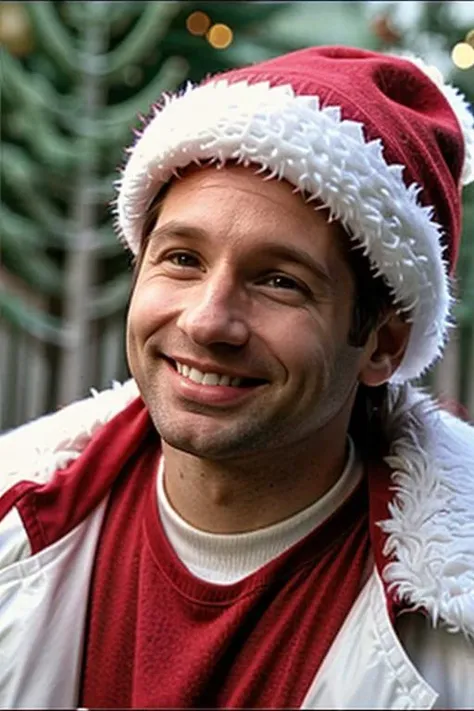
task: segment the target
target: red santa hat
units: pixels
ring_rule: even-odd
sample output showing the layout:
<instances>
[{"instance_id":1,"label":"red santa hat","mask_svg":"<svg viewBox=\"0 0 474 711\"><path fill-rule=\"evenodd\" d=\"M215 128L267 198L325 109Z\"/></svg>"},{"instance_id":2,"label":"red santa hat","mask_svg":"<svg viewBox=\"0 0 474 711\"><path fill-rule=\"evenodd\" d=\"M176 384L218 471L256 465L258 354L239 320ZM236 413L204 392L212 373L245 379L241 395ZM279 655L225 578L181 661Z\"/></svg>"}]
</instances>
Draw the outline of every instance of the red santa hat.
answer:
<instances>
[{"instance_id":1,"label":"red santa hat","mask_svg":"<svg viewBox=\"0 0 474 711\"><path fill-rule=\"evenodd\" d=\"M318 47L305 49L216 76L173 96L167 96L155 107L144 130L128 152L128 159L117 187L117 226L121 238L136 254L147 208L162 186L188 164L232 161L245 165L255 164L264 175L286 180L306 197L328 206L332 218L341 221L351 239L362 248L376 274L383 275L396 304L413 323L404 360L392 378L398 383L420 376L438 359L445 343L451 319L450 281L458 253L461 225L461 186L474 180L474 119L463 96L420 60L345 47Z\"/></svg>"}]
</instances>

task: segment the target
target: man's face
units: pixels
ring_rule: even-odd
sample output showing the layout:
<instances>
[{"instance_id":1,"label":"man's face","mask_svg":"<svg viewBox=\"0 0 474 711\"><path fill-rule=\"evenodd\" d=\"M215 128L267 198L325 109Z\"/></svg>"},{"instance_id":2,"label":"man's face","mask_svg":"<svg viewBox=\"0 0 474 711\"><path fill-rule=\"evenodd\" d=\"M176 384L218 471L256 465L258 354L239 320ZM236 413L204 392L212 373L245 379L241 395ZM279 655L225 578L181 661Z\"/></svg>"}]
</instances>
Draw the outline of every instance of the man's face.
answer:
<instances>
[{"instance_id":1,"label":"man's face","mask_svg":"<svg viewBox=\"0 0 474 711\"><path fill-rule=\"evenodd\" d=\"M227 167L220 170L209 168L193 171L170 187L145 253L131 301L128 319L127 345L129 364L157 430L168 445L204 458L233 459L280 448L300 446L317 451L322 427L350 411L363 351L347 345L353 298L353 280L342 253L340 227L326 222L326 213L303 201L286 182L263 179L247 168Z\"/></svg>"}]
</instances>

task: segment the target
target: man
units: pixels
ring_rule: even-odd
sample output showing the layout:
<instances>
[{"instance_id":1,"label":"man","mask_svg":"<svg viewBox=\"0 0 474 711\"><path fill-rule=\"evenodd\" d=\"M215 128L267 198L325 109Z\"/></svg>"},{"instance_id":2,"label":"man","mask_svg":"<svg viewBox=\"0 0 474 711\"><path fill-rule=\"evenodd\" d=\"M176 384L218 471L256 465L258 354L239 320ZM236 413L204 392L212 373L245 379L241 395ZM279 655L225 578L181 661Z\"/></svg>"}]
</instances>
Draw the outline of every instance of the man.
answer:
<instances>
[{"instance_id":1,"label":"man","mask_svg":"<svg viewBox=\"0 0 474 711\"><path fill-rule=\"evenodd\" d=\"M130 153L118 188L117 221L121 237L137 258L127 329L127 353L133 380L23 427L3 438L2 462L6 470L1 516L0 698L3 707L378 708L469 708L474 702L474 444L472 427L441 410L411 383L440 357L451 318L450 282L460 241L460 184L474 179L473 119L462 97L418 62L350 48L310 48L210 79L158 105Z\"/></svg>"}]
</instances>

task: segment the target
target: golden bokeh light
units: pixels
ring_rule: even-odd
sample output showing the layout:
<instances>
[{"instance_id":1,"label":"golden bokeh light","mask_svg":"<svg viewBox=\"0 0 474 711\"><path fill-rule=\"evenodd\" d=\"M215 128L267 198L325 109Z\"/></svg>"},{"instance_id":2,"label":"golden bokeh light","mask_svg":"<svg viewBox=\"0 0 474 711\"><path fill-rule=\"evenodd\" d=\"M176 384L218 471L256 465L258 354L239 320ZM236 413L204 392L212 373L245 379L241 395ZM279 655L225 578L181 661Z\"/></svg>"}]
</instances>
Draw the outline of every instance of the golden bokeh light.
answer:
<instances>
[{"instance_id":1,"label":"golden bokeh light","mask_svg":"<svg viewBox=\"0 0 474 711\"><path fill-rule=\"evenodd\" d=\"M0 5L0 45L4 45L10 53L17 56L24 56L33 51L34 47L33 31L29 19L27 11L20 2L2 2Z\"/></svg>"},{"instance_id":2,"label":"golden bokeh light","mask_svg":"<svg viewBox=\"0 0 474 711\"><path fill-rule=\"evenodd\" d=\"M471 68L474 64L474 47L466 42L460 42L455 45L452 50L451 57L453 62L457 68L465 70Z\"/></svg>"},{"instance_id":3,"label":"golden bokeh light","mask_svg":"<svg viewBox=\"0 0 474 711\"><path fill-rule=\"evenodd\" d=\"M217 23L212 26L207 34L207 38L212 47L216 49L225 49L232 43L233 39L233 32L228 26L224 24Z\"/></svg>"},{"instance_id":4,"label":"golden bokeh light","mask_svg":"<svg viewBox=\"0 0 474 711\"><path fill-rule=\"evenodd\" d=\"M186 27L190 33L196 36L200 36L205 35L211 25L211 21L207 14L201 11L196 11L189 15L186 21Z\"/></svg>"},{"instance_id":5,"label":"golden bokeh light","mask_svg":"<svg viewBox=\"0 0 474 711\"><path fill-rule=\"evenodd\" d=\"M465 42L469 44L474 47L474 29L471 29L466 35Z\"/></svg>"}]
</instances>

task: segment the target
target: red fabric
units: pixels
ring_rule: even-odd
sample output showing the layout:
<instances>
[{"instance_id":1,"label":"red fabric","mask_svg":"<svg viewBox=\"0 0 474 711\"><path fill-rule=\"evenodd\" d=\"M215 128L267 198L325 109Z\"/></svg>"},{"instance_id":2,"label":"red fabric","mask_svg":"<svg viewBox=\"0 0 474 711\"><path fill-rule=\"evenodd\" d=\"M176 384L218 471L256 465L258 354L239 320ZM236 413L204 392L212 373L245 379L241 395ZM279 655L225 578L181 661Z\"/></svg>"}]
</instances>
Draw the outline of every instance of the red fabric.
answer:
<instances>
[{"instance_id":1,"label":"red fabric","mask_svg":"<svg viewBox=\"0 0 474 711\"><path fill-rule=\"evenodd\" d=\"M326 523L284 554L244 580L227 587L201 582L185 569L173 551L160 524L156 496L156 475L159 453L155 437L149 428L134 455L130 458L114 482L95 561L86 636L81 707L294 707L300 705L321 663L360 590L362 574L369 552L366 490L363 484ZM131 435L138 436L134 423L129 427L125 420L103 436L109 447L129 448ZM97 478L104 478L102 470L95 472Z\"/></svg>"},{"instance_id":2,"label":"red fabric","mask_svg":"<svg viewBox=\"0 0 474 711\"><path fill-rule=\"evenodd\" d=\"M404 166L403 177L405 185L416 183L424 188L420 198L423 203L434 207L436 220L442 226L446 248L445 257L453 274L459 249L461 225L461 200L460 179L464 157L464 141L458 121L447 100L433 82L412 63L401 58L386 56L363 49L333 46L329 47L310 47L268 60L255 66L244 67L225 73L224 78L230 83L245 80L251 83L267 81L273 86L291 83L296 95L318 95L322 106L340 106L344 119L363 122L366 140L382 140L387 164L400 164Z\"/></svg>"},{"instance_id":3,"label":"red fabric","mask_svg":"<svg viewBox=\"0 0 474 711\"><path fill-rule=\"evenodd\" d=\"M14 504L19 512L28 534L32 555L61 538L78 525L100 502L106 495L121 470L135 451L143 438L152 431L153 427L147 411L141 399L136 399L123 411L106 424L91 441L80 457L64 469L56 472L46 484L37 484L33 482L20 482L6 492L0 499L0 520ZM120 440L114 437L115 432L127 430L127 438Z\"/></svg>"}]
</instances>

